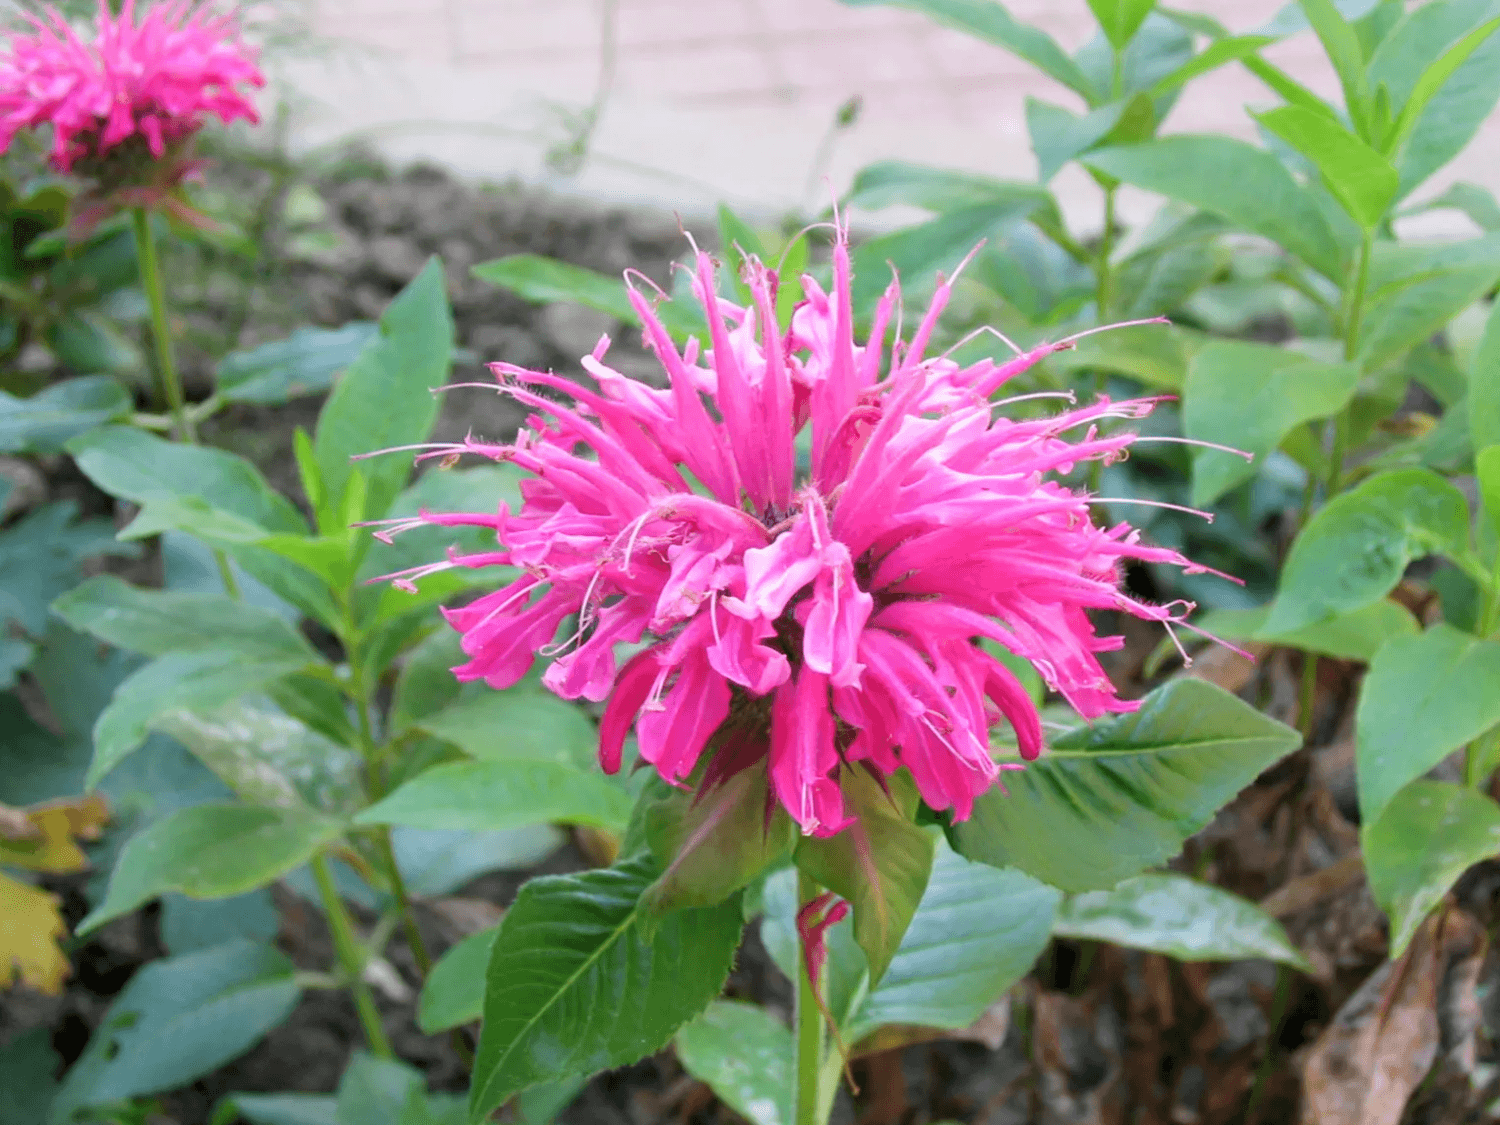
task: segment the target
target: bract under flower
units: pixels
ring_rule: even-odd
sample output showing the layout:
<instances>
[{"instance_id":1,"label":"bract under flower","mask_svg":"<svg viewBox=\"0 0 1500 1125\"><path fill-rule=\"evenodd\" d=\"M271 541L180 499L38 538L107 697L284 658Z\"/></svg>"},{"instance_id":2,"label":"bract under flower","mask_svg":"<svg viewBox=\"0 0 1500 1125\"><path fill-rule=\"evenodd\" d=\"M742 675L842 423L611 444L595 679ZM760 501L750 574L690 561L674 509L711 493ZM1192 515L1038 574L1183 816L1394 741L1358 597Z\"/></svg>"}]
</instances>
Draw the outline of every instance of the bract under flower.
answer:
<instances>
[{"instance_id":1,"label":"bract under flower","mask_svg":"<svg viewBox=\"0 0 1500 1125\"><path fill-rule=\"evenodd\" d=\"M515 443L423 446L422 458L473 453L528 470L519 511L424 516L401 525L473 523L496 528L500 550L446 559L395 578L407 582L438 569L506 563L525 571L514 583L447 614L469 658L455 674L504 689L526 674L540 651L555 656L543 679L560 696L606 702L601 731L601 763L614 771L632 725L644 759L669 783L682 785L726 719L739 731L759 729L773 795L806 834L831 835L848 823L838 777L843 766L862 766L882 778L907 768L927 805L962 820L1003 768L990 753L990 727L1007 720L1024 759L1043 749L1037 708L1009 668L977 643L985 639L1034 664L1048 685L1087 718L1135 707L1118 697L1096 658L1124 639L1097 635L1087 612L1112 609L1172 626L1193 607L1145 604L1122 589L1122 563L1140 559L1200 570L1174 551L1145 546L1130 525L1096 526L1087 496L1056 479L1078 463L1121 456L1135 435L1099 431L1105 420L1143 418L1153 402L1098 402L1044 418L1007 418L989 397L1010 378L1069 343L1045 344L1002 364L986 359L965 367L926 348L952 287L944 280L911 340L886 339L901 297L895 280L878 303L868 339L855 340L847 248L841 233L834 250L831 293L804 277L804 299L783 331L774 316L778 277L754 261L746 271L753 305L742 308L717 295L711 258L698 252L693 287L708 316L708 341L678 349L642 292L628 294L667 380L663 390L630 379L604 364L607 339L582 363L600 389L502 363L491 366L504 391L536 411ZM617 650L647 644L619 669Z\"/></svg>"}]
</instances>

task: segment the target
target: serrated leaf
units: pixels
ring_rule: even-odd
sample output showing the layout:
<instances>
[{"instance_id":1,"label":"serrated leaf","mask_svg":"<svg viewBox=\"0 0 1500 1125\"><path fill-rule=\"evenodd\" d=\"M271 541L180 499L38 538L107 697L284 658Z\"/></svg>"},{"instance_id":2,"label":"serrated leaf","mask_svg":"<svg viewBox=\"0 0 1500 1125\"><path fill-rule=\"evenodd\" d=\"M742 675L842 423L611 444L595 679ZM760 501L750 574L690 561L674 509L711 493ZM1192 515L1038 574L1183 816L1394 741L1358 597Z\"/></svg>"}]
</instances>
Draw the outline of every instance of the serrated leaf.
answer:
<instances>
[{"instance_id":1,"label":"serrated leaf","mask_svg":"<svg viewBox=\"0 0 1500 1125\"><path fill-rule=\"evenodd\" d=\"M764 1009L746 1002L716 1001L702 1015L679 1031L675 1041L678 1058L687 1072L710 1087L725 1105L755 1125L793 1125L792 1107L794 1048L790 1030Z\"/></svg>"},{"instance_id":2,"label":"serrated leaf","mask_svg":"<svg viewBox=\"0 0 1500 1125\"><path fill-rule=\"evenodd\" d=\"M1146 874L1124 881L1111 890L1069 896L1061 905L1052 931L1058 936L1099 941L1160 953L1185 961L1223 961L1263 958L1311 971L1306 960L1276 920L1253 903L1210 885L1176 874Z\"/></svg>"},{"instance_id":3,"label":"serrated leaf","mask_svg":"<svg viewBox=\"0 0 1500 1125\"><path fill-rule=\"evenodd\" d=\"M357 359L364 348L379 337L378 324L356 320L335 329L304 327L293 332L289 337L225 356L215 368L215 381L219 392L227 401L263 404L280 404L294 398L326 391L341 372Z\"/></svg>"},{"instance_id":4,"label":"serrated leaf","mask_svg":"<svg viewBox=\"0 0 1500 1125\"><path fill-rule=\"evenodd\" d=\"M1193 449L1193 506L1207 506L1250 477L1296 425L1338 413L1352 398L1361 373L1356 365L1321 363L1281 348L1241 341L1213 341L1200 350L1191 361L1184 390L1183 425L1187 437L1243 450L1255 456L1253 463L1232 454L1202 447Z\"/></svg>"},{"instance_id":5,"label":"serrated leaf","mask_svg":"<svg viewBox=\"0 0 1500 1125\"><path fill-rule=\"evenodd\" d=\"M657 919L650 944L641 939L641 895L657 873L650 861L635 859L610 868L569 876L537 878L524 885L497 933L488 970L482 1035L476 1057L470 1103L470 1121L480 1121L513 1094L529 1085L573 1074L588 1073L634 1061L663 1046L682 1025L702 1012L723 986L742 928L740 905L736 898L713 908L683 910Z\"/></svg>"},{"instance_id":6,"label":"serrated leaf","mask_svg":"<svg viewBox=\"0 0 1500 1125\"><path fill-rule=\"evenodd\" d=\"M1044 183L1049 182L1065 164L1101 143L1119 123L1128 103L1117 101L1079 115L1063 107L1028 96L1025 103L1025 114L1028 134L1038 165L1038 179Z\"/></svg>"},{"instance_id":7,"label":"serrated leaf","mask_svg":"<svg viewBox=\"0 0 1500 1125\"><path fill-rule=\"evenodd\" d=\"M498 830L550 822L565 822L619 831L628 823L633 803L627 793L601 775L588 773L555 762L514 759L447 763L430 768L354 818L360 824L393 824L432 829Z\"/></svg>"},{"instance_id":8,"label":"serrated leaf","mask_svg":"<svg viewBox=\"0 0 1500 1125\"><path fill-rule=\"evenodd\" d=\"M844 205L874 210L897 205L915 206L938 214L973 205L1033 201L1040 207L1052 205L1051 195L1044 188L1029 182L1002 180L968 171L919 165L898 161L880 161L859 170Z\"/></svg>"},{"instance_id":9,"label":"serrated leaf","mask_svg":"<svg viewBox=\"0 0 1500 1125\"><path fill-rule=\"evenodd\" d=\"M1238 140L1220 136L1174 135L1139 144L1093 151L1083 158L1084 165L1124 182L1217 214L1240 228L1274 240L1328 278L1342 280L1342 250L1321 211L1275 157Z\"/></svg>"},{"instance_id":10,"label":"serrated leaf","mask_svg":"<svg viewBox=\"0 0 1500 1125\"><path fill-rule=\"evenodd\" d=\"M1469 866L1500 854L1500 805L1479 792L1449 783L1415 781L1396 794L1373 823L1366 823L1361 832L1361 843L1371 892L1391 921L1390 956L1400 957L1426 917Z\"/></svg>"},{"instance_id":11,"label":"serrated leaf","mask_svg":"<svg viewBox=\"0 0 1500 1125\"><path fill-rule=\"evenodd\" d=\"M1461 554L1468 549L1468 502L1457 488L1430 470L1412 467L1379 474L1331 500L1304 528L1292 546L1281 577L1279 592L1266 629L1285 634L1333 616L1346 615L1384 598L1397 585L1409 562L1431 553Z\"/></svg>"},{"instance_id":12,"label":"serrated leaf","mask_svg":"<svg viewBox=\"0 0 1500 1125\"><path fill-rule=\"evenodd\" d=\"M1146 696L1139 711L1080 727L1056 740L1042 757L1005 777L1008 795L994 787L976 801L972 817L949 830L959 853L996 866L1014 866L1067 891L1104 889L1176 855L1187 837L1202 829L1217 811L1267 767L1299 746L1298 733L1263 715L1220 688L1200 680L1182 678Z\"/></svg>"},{"instance_id":13,"label":"serrated leaf","mask_svg":"<svg viewBox=\"0 0 1500 1125\"><path fill-rule=\"evenodd\" d=\"M309 811L234 804L203 804L180 810L150 825L127 842L111 875L105 899L77 927L81 936L165 892L174 891L195 898L227 898L262 886L304 862L341 833L341 822Z\"/></svg>"},{"instance_id":14,"label":"serrated leaf","mask_svg":"<svg viewBox=\"0 0 1500 1125\"><path fill-rule=\"evenodd\" d=\"M1356 716L1356 765L1361 822L1374 824L1397 793L1459 747L1500 722L1500 641L1484 640L1441 623L1416 636L1393 639L1378 652L1362 684Z\"/></svg>"}]
</instances>

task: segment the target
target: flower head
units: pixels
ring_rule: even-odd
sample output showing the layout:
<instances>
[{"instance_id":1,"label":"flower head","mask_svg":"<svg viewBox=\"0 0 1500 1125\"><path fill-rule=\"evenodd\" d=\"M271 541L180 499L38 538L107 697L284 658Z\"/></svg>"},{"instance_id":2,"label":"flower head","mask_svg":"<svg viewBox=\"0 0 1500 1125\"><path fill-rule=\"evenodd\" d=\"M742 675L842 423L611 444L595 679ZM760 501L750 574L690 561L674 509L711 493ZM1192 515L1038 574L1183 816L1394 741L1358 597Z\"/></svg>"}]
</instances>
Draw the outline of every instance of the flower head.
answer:
<instances>
[{"instance_id":1,"label":"flower head","mask_svg":"<svg viewBox=\"0 0 1500 1125\"><path fill-rule=\"evenodd\" d=\"M607 337L582 363L597 391L552 374L492 364L503 390L536 411L513 445L477 441L423 447L423 458L475 453L528 470L519 511L422 515L403 523L493 527L498 549L450 558L393 578L404 584L440 569L508 564L524 571L517 581L446 614L469 658L455 674L503 689L526 675L539 653L554 657L542 679L560 697L607 701L601 727L600 762L613 772L633 725L642 757L669 783L683 785L713 743L707 779L754 764L769 770L770 792L806 835L831 836L847 824L840 768L860 764L884 778L905 767L927 805L962 820L999 775L988 731L1007 720L1026 759L1043 749L1039 713L1014 673L978 643L984 639L1028 661L1085 718L1135 707L1118 697L1095 656L1124 642L1095 634L1089 610L1116 610L1172 625L1193 607L1148 605L1122 590L1122 564L1138 559L1196 568L1176 552L1144 545L1130 525L1097 526L1087 496L1057 479L1080 461L1117 459L1136 435L1101 433L1100 422L1149 414L1152 401L1098 402L1046 418L1011 419L991 396L1010 379L1068 342L1044 345L1008 361L962 365L928 347L952 284L944 280L910 340L888 339L901 302L896 280L877 304L868 338L855 341L848 250L839 232L830 293L803 277L804 299L783 331L774 314L779 277L752 259L745 274L754 302L744 309L717 295L712 259L698 252L693 287L707 315L706 339L679 350L642 292L628 294L666 378L664 390L628 378L605 364ZM645 644L620 667L616 651Z\"/></svg>"},{"instance_id":2,"label":"flower head","mask_svg":"<svg viewBox=\"0 0 1500 1125\"><path fill-rule=\"evenodd\" d=\"M93 42L84 42L55 9L45 8L45 18L30 16L35 34L14 36L0 59L0 152L7 150L16 133L45 124L53 126L51 162L59 172L70 172L79 161L94 164L117 152L127 152L133 140L144 147L155 161L198 130L210 114L227 123L239 117L255 123L256 111L241 88L265 84L252 50L238 40L231 18L217 16L187 0L152 5L137 23L134 0L126 0L118 17L100 0Z\"/></svg>"}]
</instances>

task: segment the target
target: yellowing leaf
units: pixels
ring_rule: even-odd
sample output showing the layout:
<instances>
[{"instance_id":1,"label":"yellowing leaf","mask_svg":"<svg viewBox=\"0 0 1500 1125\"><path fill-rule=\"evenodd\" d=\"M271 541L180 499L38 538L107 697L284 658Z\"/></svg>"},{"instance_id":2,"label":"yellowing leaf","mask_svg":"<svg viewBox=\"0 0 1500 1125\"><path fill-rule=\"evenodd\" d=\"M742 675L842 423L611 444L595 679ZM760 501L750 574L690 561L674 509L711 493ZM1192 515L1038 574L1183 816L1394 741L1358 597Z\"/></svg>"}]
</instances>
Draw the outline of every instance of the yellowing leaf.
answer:
<instances>
[{"instance_id":1,"label":"yellowing leaf","mask_svg":"<svg viewBox=\"0 0 1500 1125\"><path fill-rule=\"evenodd\" d=\"M55 896L0 874L0 988L10 987L19 978L20 982L43 993L57 995L71 970L67 959L58 946L57 940L67 935L67 929L58 910Z\"/></svg>"},{"instance_id":2,"label":"yellowing leaf","mask_svg":"<svg viewBox=\"0 0 1500 1125\"><path fill-rule=\"evenodd\" d=\"M0 862L24 868L52 873L67 873L83 869L88 861L74 839L95 840L108 817L108 806L101 796L92 794L78 799L57 801L22 809L0 806Z\"/></svg>"}]
</instances>

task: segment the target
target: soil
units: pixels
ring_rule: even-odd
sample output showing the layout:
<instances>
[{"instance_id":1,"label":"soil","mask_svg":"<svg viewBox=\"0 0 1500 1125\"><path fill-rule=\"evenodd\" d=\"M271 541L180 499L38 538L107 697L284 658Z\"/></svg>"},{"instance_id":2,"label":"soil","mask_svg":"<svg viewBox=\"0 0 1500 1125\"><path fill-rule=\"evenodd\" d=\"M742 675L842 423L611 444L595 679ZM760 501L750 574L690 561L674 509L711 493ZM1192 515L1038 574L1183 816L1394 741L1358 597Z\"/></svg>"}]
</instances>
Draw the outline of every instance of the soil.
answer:
<instances>
[{"instance_id":1,"label":"soil","mask_svg":"<svg viewBox=\"0 0 1500 1125\"><path fill-rule=\"evenodd\" d=\"M1268 905L1313 963L1313 974L1293 973L1262 962L1190 966L1152 955L1057 941L978 1036L941 1038L855 1060L859 1099L841 1095L835 1121L882 1125L959 1121L982 1125L1241 1125L1292 1122L1309 1096L1356 1098L1369 1072L1322 1064L1342 1028L1380 1057L1432 1051L1432 1074L1401 1119L1406 1124L1479 1121L1496 1094L1491 1043L1500 1023L1475 997L1500 994L1500 966L1482 938L1496 919L1500 866L1485 865L1464 878L1419 964L1409 957L1399 975L1386 970L1386 927L1358 865L1352 774L1351 712L1360 673L1354 666L1326 660L1318 667L1314 736L1306 748L1266 773L1188 844L1176 867ZM664 285L684 242L673 216L585 206L515 187L475 189L428 167L391 175L367 161L354 160L312 185L326 210L318 252L298 252L288 230L271 224L261 266L265 283L247 314L233 288L206 284L182 297L189 317L204 334L238 319L241 346L276 337L303 322L335 327L351 319L373 319L431 253L444 259L463 359L454 381L483 378L482 363L496 360L568 371L608 331L615 365L654 378L639 349L610 317L571 307L538 308L470 276L473 264L519 251L546 254L615 275L633 265ZM342 992L308 991L293 1015L250 1053L186 1089L162 1097L157 1125L202 1125L221 1096L234 1091L331 1091L362 1036L352 1006ZM153 909L106 926L74 951L75 975L57 999L14 991L0 1004L0 1042L30 1027L48 1026L65 1061L75 1060L106 1006L139 966L164 954ZM738 1120L664 1053L593 1080L560 1119L570 1125L703 1125ZM316 420L316 399L276 408L235 407L206 427L206 439L252 457L284 491L296 493L290 434ZM1295 722L1301 657L1285 651L1262 652L1256 664L1213 650L1193 668L1285 721ZM425 1070L433 1090L463 1090L466 1076L448 1037L424 1037L414 1025L414 1002L379 995L381 1013L399 1055ZM488 390L449 391L438 428L443 438L510 436L521 419L518 410ZM507 904L526 877L587 867L587 840L577 840L532 870L487 875L456 894L480 918ZM320 914L280 889L280 947L302 968L324 970L334 959ZM790 986L770 963L751 926L730 984L731 993L790 1010ZM1428 982L1436 1011L1477 1013L1431 1020L1416 1041L1381 1039L1386 1015L1401 1008L1411 981ZM1127 695L1145 690L1140 671L1158 637L1134 632L1109 669ZM455 925L455 910L418 909L424 935L434 955L480 924ZM51 465L50 492L80 496L101 513L110 506L64 463ZM387 957L409 986L417 981L409 950L397 939ZM80 880L60 880L70 923L85 913ZM202 392L211 368L207 355L188 353L188 380ZM1380 1002L1355 1010L1362 988Z\"/></svg>"}]
</instances>

